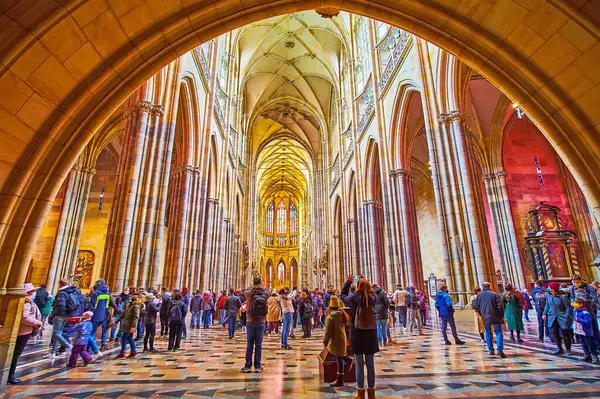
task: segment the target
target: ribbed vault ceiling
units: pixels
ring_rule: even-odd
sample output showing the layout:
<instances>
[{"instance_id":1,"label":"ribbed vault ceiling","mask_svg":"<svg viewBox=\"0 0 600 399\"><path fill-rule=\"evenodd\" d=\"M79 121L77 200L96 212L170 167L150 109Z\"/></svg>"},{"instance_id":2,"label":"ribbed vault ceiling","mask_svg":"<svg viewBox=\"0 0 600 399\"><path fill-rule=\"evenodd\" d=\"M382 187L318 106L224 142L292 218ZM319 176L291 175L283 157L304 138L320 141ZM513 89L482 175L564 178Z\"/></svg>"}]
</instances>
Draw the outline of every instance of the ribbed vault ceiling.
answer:
<instances>
[{"instance_id":1,"label":"ribbed vault ceiling","mask_svg":"<svg viewBox=\"0 0 600 399\"><path fill-rule=\"evenodd\" d=\"M243 86L244 111L248 125L247 130L252 137L253 149L261 152L256 155L258 174L258 192L265 199L277 192L284 192L303 199L309 190L313 160L311 154L318 157L321 151L322 135L326 134L327 121L330 117L332 101L336 100L340 61L345 46L343 22L341 18L326 19L312 11L270 18L241 28L238 38L238 48ZM286 137L272 138L283 133Z\"/></svg>"}]
</instances>

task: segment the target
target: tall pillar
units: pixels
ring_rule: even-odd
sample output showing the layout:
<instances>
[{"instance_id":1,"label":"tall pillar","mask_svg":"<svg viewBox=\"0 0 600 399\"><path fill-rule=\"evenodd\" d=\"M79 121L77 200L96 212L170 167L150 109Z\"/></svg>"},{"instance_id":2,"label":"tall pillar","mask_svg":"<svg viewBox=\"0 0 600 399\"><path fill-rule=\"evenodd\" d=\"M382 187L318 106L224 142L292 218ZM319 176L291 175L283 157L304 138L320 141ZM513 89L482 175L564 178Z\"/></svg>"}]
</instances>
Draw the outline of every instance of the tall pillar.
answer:
<instances>
[{"instance_id":1,"label":"tall pillar","mask_svg":"<svg viewBox=\"0 0 600 399\"><path fill-rule=\"evenodd\" d=\"M368 245L366 248L366 262L367 268L366 278L373 282L377 282L382 287L386 286L385 262L384 234L383 217L383 208L381 202L376 200L364 201L365 221L366 232L368 239Z\"/></svg>"},{"instance_id":2,"label":"tall pillar","mask_svg":"<svg viewBox=\"0 0 600 399\"><path fill-rule=\"evenodd\" d=\"M415 285L421 289L424 287L423 268L420 250L420 244L417 223L416 208L414 198L412 177L408 171L404 169L399 169L391 172L394 176L397 202L397 214L396 214L398 226L398 246L401 262L401 268L404 272L403 277L403 283L406 285Z\"/></svg>"},{"instance_id":3,"label":"tall pillar","mask_svg":"<svg viewBox=\"0 0 600 399\"><path fill-rule=\"evenodd\" d=\"M449 245L449 263L451 271L451 281L459 292L461 299L465 300L473 286L487 280L491 281L494 275L489 238L485 229L485 215L478 211L477 197L474 191L477 186L474 182L472 163L473 156L462 125L462 117L459 111L440 114L438 118L439 128L427 130L430 146L430 157L433 161L431 169L435 168L442 184L434 185L437 191L436 202L438 213L444 220L442 226L442 235L446 237Z\"/></svg>"},{"instance_id":4,"label":"tall pillar","mask_svg":"<svg viewBox=\"0 0 600 399\"><path fill-rule=\"evenodd\" d=\"M351 268L348 268L348 272L359 273L360 271L360 253L358 231L358 224L356 219L352 218L347 220L349 251L351 262Z\"/></svg>"},{"instance_id":5,"label":"tall pillar","mask_svg":"<svg viewBox=\"0 0 600 399\"><path fill-rule=\"evenodd\" d=\"M506 172L502 171L486 174L483 178L493 226L495 233L501 261L501 271L504 283L509 282L515 284L519 287L525 287L526 283L519 251L520 247L518 243L506 185Z\"/></svg>"},{"instance_id":6,"label":"tall pillar","mask_svg":"<svg viewBox=\"0 0 600 399\"><path fill-rule=\"evenodd\" d=\"M203 245L203 251L204 257L202 264L202 290L214 289L215 280L212 267L213 261L214 248L216 239L215 229L216 223L215 219L219 201L213 198L208 198L206 205L206 221L205 232L202 245Z\"/></svg>"},{"instance_id":7,"label":"tall pillar","mask_svg":"<svg viewBox=\"0 0 600 399\"><path fill-rule=\"evenodd\" d=\"M144 100L137 104L133 104L124 116L128 119L122 156L119 167L119 175L114 204L109 223L109 230L103 267L103 273L109 277L109 283L113 290L120 291L125 285L152 286L158 283L158 271L160 264L162 240L164 236L164 216L166 204L167 183L170 171L174 129L163 119L164 109L162 105L154 105Z\"/></svg>"},{"instance_id":8,"label":"tall pillar","mask_svg":"<svg viewBox=\"0 0 600 399\"><path fill-rule=\"evenodd\" d=\"M63 278L72 279L75 265L88 202L92 179L95 173L95 169L84 164L81 156L69 174L55 239L51 260L47 285L50 292L55 292L58 288L58 281Z\"/></svg>"}]
</instances>

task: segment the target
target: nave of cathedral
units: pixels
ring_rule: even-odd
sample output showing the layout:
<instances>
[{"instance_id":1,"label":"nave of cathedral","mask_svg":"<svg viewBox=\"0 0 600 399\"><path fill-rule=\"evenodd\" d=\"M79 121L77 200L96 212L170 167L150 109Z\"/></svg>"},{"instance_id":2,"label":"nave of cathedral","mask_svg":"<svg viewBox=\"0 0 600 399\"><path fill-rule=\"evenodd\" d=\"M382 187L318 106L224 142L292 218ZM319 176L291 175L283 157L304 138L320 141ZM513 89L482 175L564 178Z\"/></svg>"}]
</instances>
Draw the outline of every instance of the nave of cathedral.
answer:
<instances>
[{"instance_id":1,"label":"nave of cathedral","mask_svg":"<svg viewBox=\"0 0 600 399\"><path fill-rule=\"evenodd\" d=\"M0 6L5 41L0 47L0 255L0 388L5 382L24 304L23 284L44 285L53 296L64 279L87 295L98 279L103 279L114 297L125 289L189 289L190 293L248 288L259 275L267 288L325 289L330 285L340 290L349 275L361 275L391 294L398 284L432 294L445 284L456 309L469 307L473 289L487 281L501 293L508 284L531 291L536 281L570 283L574 274L589 282L600 279L600 156L598 95L600 46L593 6L553 5L544 1L476 1L470 6L441 0L427 8L415 0L408 3L375 1L371 9L354 2L340 6L338 1L240 5L224 0L210 7L193 0L175 7L151 0L58 2L33 8L28 0L14 0ZM319 366L313 355L305 359L313 370ZM389 349L385 369L395 369ZM321 340L306 344L315 352Z\"/></svg>"}]
</instances>

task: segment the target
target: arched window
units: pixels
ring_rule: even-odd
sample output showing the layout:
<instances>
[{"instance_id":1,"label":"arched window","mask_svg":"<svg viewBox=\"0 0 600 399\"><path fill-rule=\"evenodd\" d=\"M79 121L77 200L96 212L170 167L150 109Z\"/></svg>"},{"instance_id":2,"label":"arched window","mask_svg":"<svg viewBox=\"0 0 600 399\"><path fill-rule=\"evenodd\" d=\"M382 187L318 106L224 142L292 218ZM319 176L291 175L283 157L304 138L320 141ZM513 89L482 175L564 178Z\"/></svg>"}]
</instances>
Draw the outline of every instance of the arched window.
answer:
<instances>
[{"instance_id":1,"label":"arched window","mask_svg":"<svg viewBox=\"0 0 600 399\"><path fill-rule=\"evenodd\" d=\"M358 93L362 92L372 72L371 65L367 19L361 16L358 16L355 22L356 53L357 57L356 67L355 71L356 77L355 81L356 83Z\"/></svg>"},{"instance_id":2,"label":"arched window","mask_svg":"<svg viewBox=\"0 0 600 399\"><path fill-rule=\"evenodd\" d=\"M298 232L298 215L297 210L293 202L290 202L290 234L297 234Z\"/></svg>"},{"instance_id":3,"label":"arched window","mask_svg":"<svg viewBox=\"0 0 600 399\"><path fill-rule=\"evenodd\" d=\"M274 231L274 203L271 203L269 206L267 211L265 225L266 223L266 232L272 234Z\"/></svg>"},{"instance_id":4,"label":"arched window","mask_svg":"<svg viewBox=\"0 0 600 399\"><path fill-rule=\"evenodd\" d=\"M277 230L278 234L280 234L285 235L287 230L287 222L286 207L283 201L284 200L281 200L278 206L277 211Z\"/></svg>"}]
</instances>

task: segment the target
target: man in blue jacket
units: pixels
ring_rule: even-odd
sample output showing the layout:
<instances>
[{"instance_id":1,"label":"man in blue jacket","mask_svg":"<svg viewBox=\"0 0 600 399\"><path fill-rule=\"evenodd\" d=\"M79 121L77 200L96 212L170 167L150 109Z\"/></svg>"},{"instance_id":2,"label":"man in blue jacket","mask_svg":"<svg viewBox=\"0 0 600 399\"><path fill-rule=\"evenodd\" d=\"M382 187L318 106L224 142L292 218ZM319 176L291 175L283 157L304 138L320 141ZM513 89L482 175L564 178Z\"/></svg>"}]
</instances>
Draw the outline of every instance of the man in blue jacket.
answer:
<instances>
[{"instance_id":1,"label":"man in blue jacket","mask_svg":"<svg viewBox=\"0 0 600 399\"><path fill-rule=\"evenodd\" d=\"M100 325L102 327L101 338L101 350L107 349L106 344L108 326L108 322L110 319L110 314L109 307L115 308L115 304L110 294L108 287L103 279L100 279L96 281L94 292L90 296L90 303L93 307L92 326L92 332L91 336L95 339L97 329Z\"/></svg>"},{"instance_id":2,"label":"man in blue jacket","mask_svg":"<svg viewBox=\"0 0 600 399\"><path fill-rule=\"evenodd\" d=\"M441 327L442 334L446 345L452 345L447 336L447 326L450 325L452 334L457 345L462 345L466 343L458 338L454 316L454 309L452 301L448 293L448 288L446 285L442 285L436 295L435 300L435 306L439 313L442 322Z\"/></svg>"}]
</instances>

